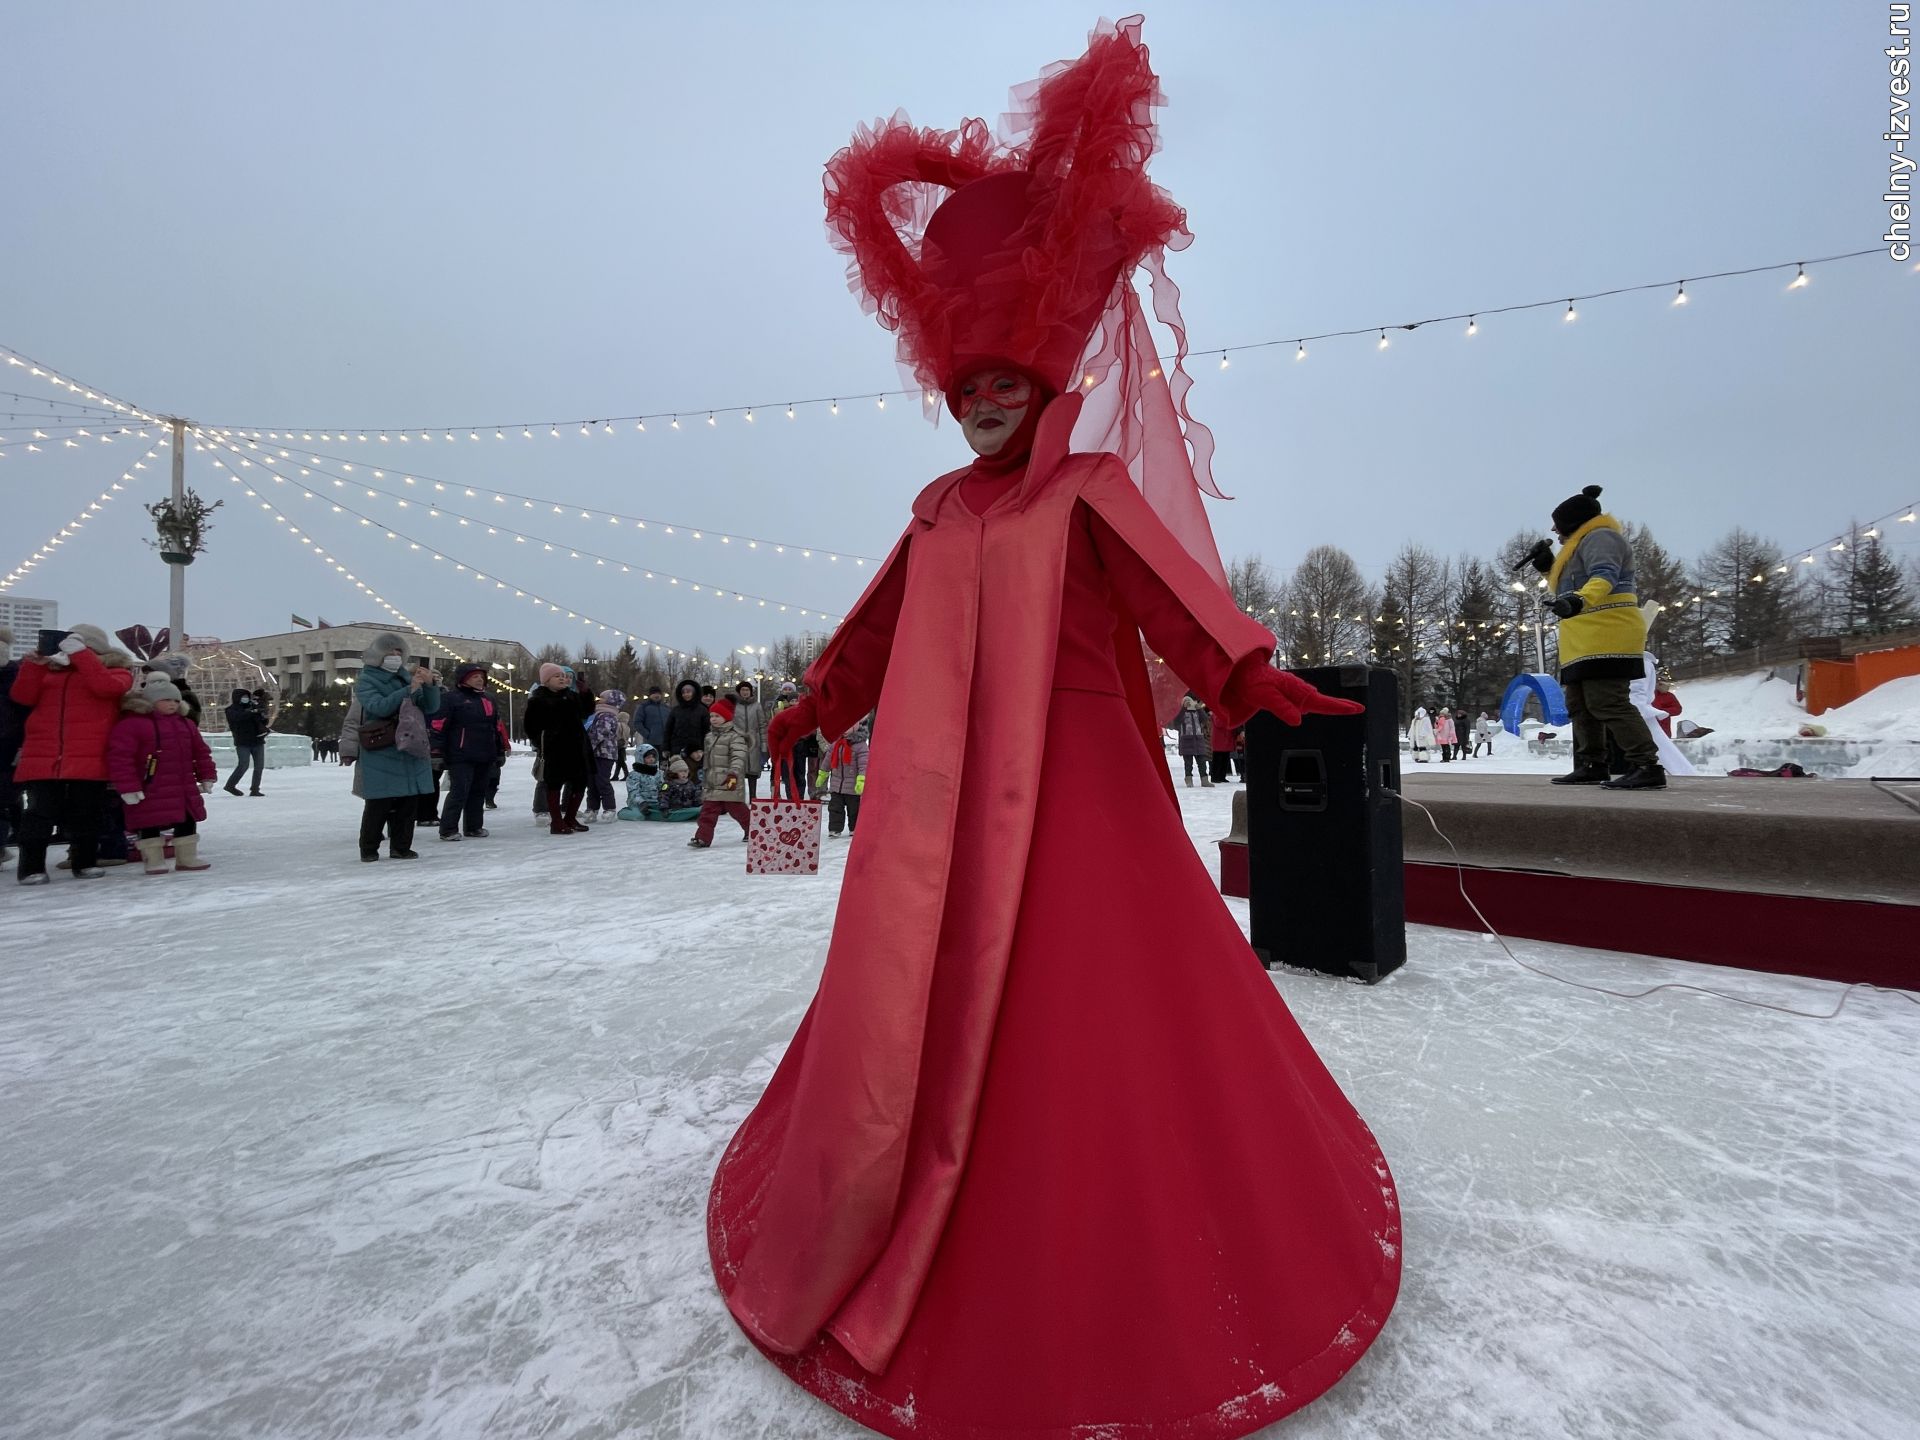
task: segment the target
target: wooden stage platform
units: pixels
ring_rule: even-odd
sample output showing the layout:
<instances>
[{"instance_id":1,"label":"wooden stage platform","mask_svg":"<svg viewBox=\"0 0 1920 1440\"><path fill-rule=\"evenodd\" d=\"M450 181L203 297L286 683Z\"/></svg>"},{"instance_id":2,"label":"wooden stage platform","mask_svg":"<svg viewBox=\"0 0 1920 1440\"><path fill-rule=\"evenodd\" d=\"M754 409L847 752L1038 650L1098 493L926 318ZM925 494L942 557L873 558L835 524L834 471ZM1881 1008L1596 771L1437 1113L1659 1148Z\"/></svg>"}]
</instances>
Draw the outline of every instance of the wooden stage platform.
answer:
<instances>
[{"instance_id":1,"label":"wooden stage platform","mask_svg":"<svg viewBox=\"0 0 1920 1440\"><path fill-rule=\"evenodd\" d=\"M1473 931L1483 928L1461 895L1461 883L1495 929L1508 936L1825 978L1920 989L1920 781L1711 778L1674 780L1666 792L1638 793L1552 786L1547 775L1404 776L1405 797L1426 807L1458 852L1458 861L1418 808L1402 806L1407 920ZM1245 895L1244 793L1235 796L1235 833L1222 842L1222 890Z\"/></svg>"}]
</instances>

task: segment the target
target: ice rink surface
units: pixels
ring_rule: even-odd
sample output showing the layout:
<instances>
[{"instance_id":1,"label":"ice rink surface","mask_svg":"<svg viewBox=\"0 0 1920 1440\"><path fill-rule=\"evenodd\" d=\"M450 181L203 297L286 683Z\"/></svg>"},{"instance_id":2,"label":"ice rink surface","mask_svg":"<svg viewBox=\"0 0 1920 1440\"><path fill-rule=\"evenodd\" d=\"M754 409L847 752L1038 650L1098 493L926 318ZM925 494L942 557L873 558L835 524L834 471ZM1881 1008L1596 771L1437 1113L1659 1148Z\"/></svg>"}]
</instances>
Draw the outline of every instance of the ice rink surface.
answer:
<instances>
[{"instance_id":1,"label":"ice rink surface","mask_svg":"<svg viewBox=\"0 0 1920 1440\"><path fill-rule=\"evenodd\" d=\"M265 800L212 797L207 874L0 888L0 1434L10 1437L847 1437L866 1433L794 1387L752 1350L726 1314L707 1271L702 1209L718 1153L757 1095L814 988L846 849L832 841L821 878L746 878L738 838L689 852L686 827L620 824L560 840L531 825L519 760L485 842L419 841L420 861L359 864L344 771L270 771ZM1381 1340L1338 1388L1264 1434L1294 1440L1611 1439L1912 1440L1920 1417L1920 1006L1863 992L1832 1022L1798 1019L1681 992L1620 1001L1532 976L1475 936L1416 928L1407 967L1376 988L1286 973L1274 982L1379 1136L1399 1183L1407 1231L1405 1288ZM1528 944L1520 954L1570 977L1632 988L1675 977L1819 1011L1838 994L1824 983ZM1179 791L1191 833L1211 864L1232 789Z\"/></svg>"}]
</instances>

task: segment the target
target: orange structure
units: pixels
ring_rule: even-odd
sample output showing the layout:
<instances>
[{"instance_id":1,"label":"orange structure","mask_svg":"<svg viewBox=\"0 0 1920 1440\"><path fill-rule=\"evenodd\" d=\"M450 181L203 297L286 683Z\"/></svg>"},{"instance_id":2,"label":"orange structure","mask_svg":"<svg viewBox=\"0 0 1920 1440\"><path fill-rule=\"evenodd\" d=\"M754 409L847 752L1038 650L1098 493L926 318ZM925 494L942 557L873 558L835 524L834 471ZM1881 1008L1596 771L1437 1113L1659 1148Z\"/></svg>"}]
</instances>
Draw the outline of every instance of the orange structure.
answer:
<instances>
[{"instance_id":1,"label":"orange structure","mask_svg":"<svg viewBox=\"0 0 1920 1440\"><path fill-rule=\"evenodd\" d=\"M1846 659L1811 659L1806 662L1805 705L1808 715L1818 715L1847 704L1892 679L1920 674L1920 644L1910 644L1861 653Z\"/></svg>"}]
</instances>

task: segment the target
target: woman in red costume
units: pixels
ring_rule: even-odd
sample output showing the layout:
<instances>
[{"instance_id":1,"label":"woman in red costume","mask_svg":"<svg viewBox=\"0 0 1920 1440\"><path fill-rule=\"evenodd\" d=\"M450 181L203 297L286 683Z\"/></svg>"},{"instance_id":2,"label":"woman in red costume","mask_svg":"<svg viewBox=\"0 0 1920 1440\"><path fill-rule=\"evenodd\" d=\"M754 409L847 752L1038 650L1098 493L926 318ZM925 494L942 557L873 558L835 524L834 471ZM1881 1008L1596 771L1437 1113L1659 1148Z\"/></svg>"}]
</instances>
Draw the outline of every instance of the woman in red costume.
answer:
<instances>
[{"instance_id":1,"label":"woman in red costume","mask_svg":"<svg viewBox=\"0 0 1920 1440\"><path fill-rule=\"evenodd\" d=\"M979 458L922 491L902 540L807 676L813 694L773 722L774 755L814 728L837 738L877 705L882 728L819 991L767 1089L721 1159L708 1208L711 1261L730 1310L752 1341L800 1385L869 1428L924 1440L1242 1436L1313 1400L1350 1368L1379 1332L1398 1290L1400 1235L1393 1182L1375 1141L1305 1039L1222 902L1183 828L1161 746L1156 702L1191 690L1236 724L1260 708L1283 719L1353 710L1270 665L1274 639L1229 598L1199 496L1211 443L1184 415L1185 373L1163 374L1129 277L1147 265L1161 316L1182 332L1160 254L1187 243L1183 212L1145 177L1159 93L1134 19L1096 31L1087 53L1018 93L1006 141L973 120L955 132L919 131L898 117L859 134L827 167L828 216L856 282L929 396L943 396Z\"/></svg>"}]
</instances>

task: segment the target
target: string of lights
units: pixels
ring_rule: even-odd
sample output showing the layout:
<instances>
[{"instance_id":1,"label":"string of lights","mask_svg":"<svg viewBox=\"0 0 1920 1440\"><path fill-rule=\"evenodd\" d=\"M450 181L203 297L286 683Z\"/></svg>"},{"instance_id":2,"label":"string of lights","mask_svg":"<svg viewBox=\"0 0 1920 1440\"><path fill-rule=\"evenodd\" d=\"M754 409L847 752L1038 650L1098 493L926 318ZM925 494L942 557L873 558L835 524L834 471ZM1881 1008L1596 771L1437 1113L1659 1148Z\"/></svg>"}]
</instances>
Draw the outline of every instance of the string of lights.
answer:
<instances>
[{"instance_id":1,"label":"string of lights","mask_svg":"<svg viewBox=\"0 0 1920 1440\"><path fill-rule=\"evenodd\" d=\"M94 403L0 389L0 399L17 401L43 407L32 411L9 412L12 418L36 418L44 420L74 419L107 421L121 419L121 413Z\"/></svg>"},{"instance_id":2,"label":"string of lights","mask_svg":"<svg viewBox=\"0 0 1920 1440\"><path fill-rule=\"evenodd\" d=\"M826 407L829 416L839 416L842 404L885 410L887 400L913 396L932 409L941 397L913 388L786 400L719 404L588 418L376 426L335 424L292 426L222 425L251 439L344 441L359 444L454 444L491 440L615 436L718 426L721 416L752 425L757 418L795 420L801 412ZM1563 323L1578 319L1578 304L1646 292L1673 290L1672 307L1687 305L1690 285L1791 270L1788 292L1807 288L1810 268L1884 254L1878 246L1811 258L1714 271L1688 272L1677 279L1665 279L1557 295L1549 299L1481 306L1422 319L1375 323L1220 346L1193 345L1190 355L1218 355L1224 371L1234 355L1292 344L1296 361L1307 358L1309 344L1377 335L1376 350L1389 349L1389 332L1414 332L1423 328L1464 321L1466 338L1480 334L1480 319L1547 309L1559 309Z\"/></svg>"},{"instance_id":3,"label":"string of lights","mask_svg":"<svg viewBox=\"0 0 1920 1440\"><path fill-rule=\"evenodd\" d=\"M294 525L269 502L261 498L236 475L230 473L230 478L242 487L245 494L259 503L288 534L396 620L402 627L420 636L428 645L455 663L465 659L407 616L298 527Z\"/></svg>"},{"instance_id":4,"label":"string of lights","mask_svg":"<svg viewBox=\"0 0 1920 1440\"><path fill-rule=\"evenodd\" d=\"M150 423L159 423L161 418L106 392L85 385L10 346L0 345L0 355L7 367L16 368L34 377L46 378L51 384L114 412Z\"/></svg>"},{"instance_id":5,"label":"string of lights","mask_svg":"<svg viewBox=\"0 0 1920 1440\"><path fill-rule=\"evenodd\" d=\"M536 543L547 553L564 551L569 559L589 561L597 567L613 567L623 574L635 575L647 582L662 581L672 586L686 585L692 593L712 593L741 602L754 602L758 608L776 608L780 613L797 612L801 617L831 621L838 617L818 609L690 579L590 550L573 547L534 533L518 530L494 520L471 516L434 501L416 501L392 491L330 475L332 486L343 489L350 483L370 497L384 497L404 509L420 508L432 519L450 518L462 527L479 526L489 534L513 536L516 543ZM243 469L252 463L239 446L228 442L227 449L238 457ZM288 483L277 468L270 467L278 483ZM304 478L310 474L306 468L295 466ZM261 457L263 467L269 463Z\"/></svg>"},{"instance_id":6,"label":"string of lights","mask_svg":"<svg viewBox=\"0 0 1920 1440\"><path fill-rule=\"evenodd\" d=\"M161 438L141 459L122 471L117 479L45 542L33 550L22 562L0 579L0 593L4 593L24 578L68 540L78 534L85 523L136 479L136 472L147 469L146 462L155 459L161 450L168 447L169 441Z\"/></svg>"},{"instance_id":7,"label":"string of lights","mask_svg":"<svg viewBox=\"0 0 1920 1440\"><path fill-rule=\"evenodd\" d=\"M119 428L109 431L90 426L47 429L38 427L20 434L0 434L0 458L46 453L56 450L88 448L88 442L110 444L121 438L151 438L148 431Z\"/></svg>"},{"instance_id":8,"label":"string of lights","mask_svg":"<svg viewBox=\"0 0 1920 1440\"><path fill-rule=\"evenodd\" d=\"M830 564L849 559L857 566L881 563L878 557L744 534L712 530L596 507L584 507L552 497L450 481L417 471L403 471L401 477L403 485L431 487L435 493L460 493L469 498L487 498L503 506L517 501L522 509L548 509L555 514L573 514L582 520L600 521L696 542L712 540L726 546L740 545L748 550L797 555L804 559L825 558ZM327 473L326 464L336 465L343 474L350 474L365 462L303 448L308 464ZM260 450L261 442L242 433L201 427L195 435L221 438L231 445L242 439L250 451ZM299 464L297 455L282 444L277 451L280 458ZM378 467L367 470L375 478L385 478L389 472Z\"/></svg>"},{"instance_id":9,"label":"string of lights","mask_svg":"<svg viewBox=\"0 0 1920 1440\"><path fill-rule=\"evenodd\" d=\"M271 461L262 460L257 463L293 487L327 503L331 509L353 517L363 527L379 529L389 540L403 542L411 552L421 552L434 561L452 564L456 573L472 576L476 583L492 583L494 588L552 614L561 614L640 647L655 648L671 658L702 664L721 674L738 667L724 666L695 654L668 647L582 612L569 609L539 593L518 586L460 560L405 533L387 527L375 519L278 472ZM235 470L216 460L216 464L227 471L230 479L296 534L302 533ZM349 573L334 561L343 575Z\"/></svg>"}]
</instances>

